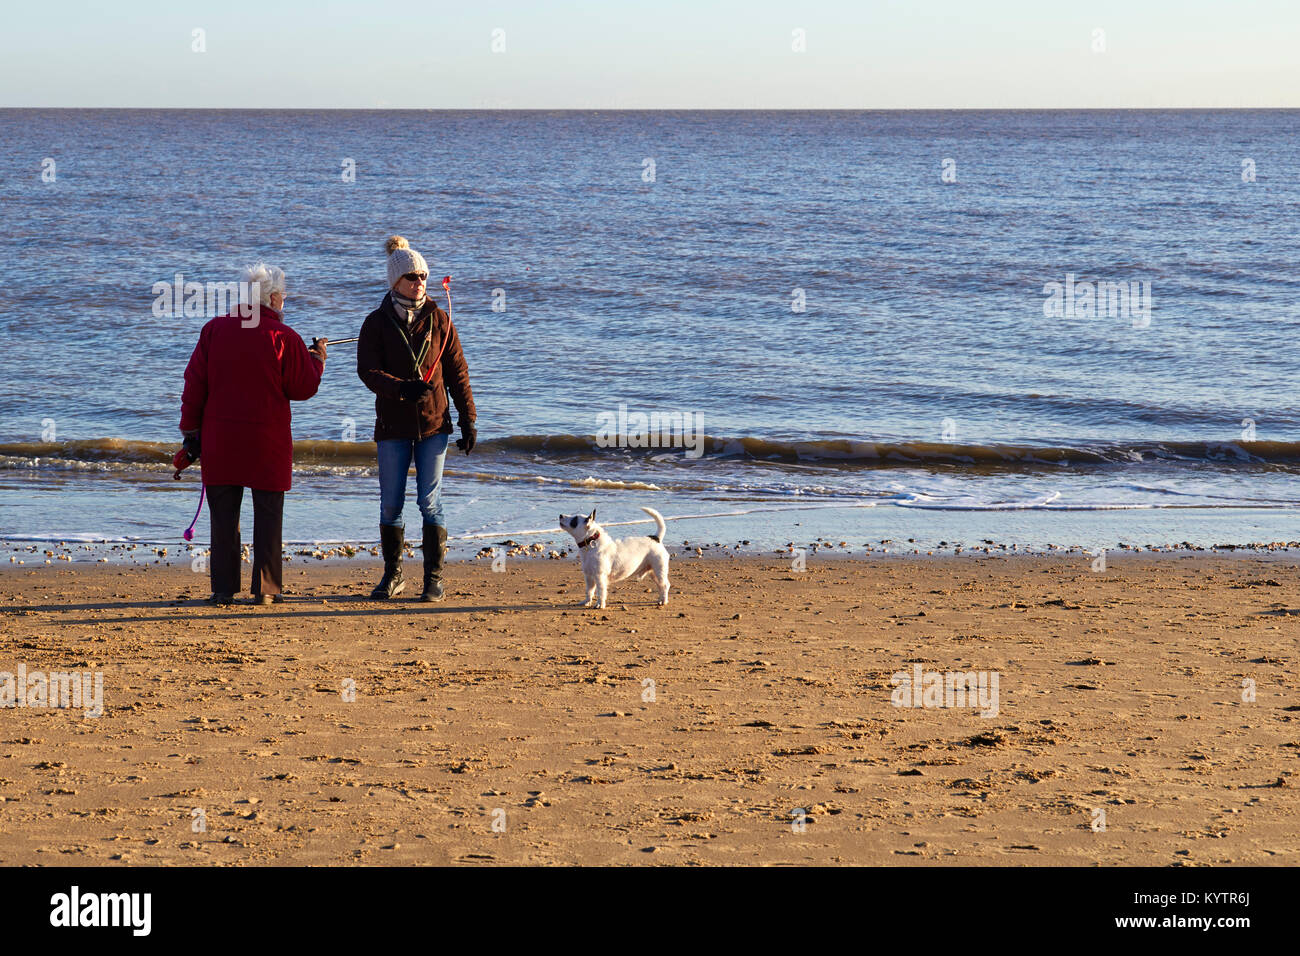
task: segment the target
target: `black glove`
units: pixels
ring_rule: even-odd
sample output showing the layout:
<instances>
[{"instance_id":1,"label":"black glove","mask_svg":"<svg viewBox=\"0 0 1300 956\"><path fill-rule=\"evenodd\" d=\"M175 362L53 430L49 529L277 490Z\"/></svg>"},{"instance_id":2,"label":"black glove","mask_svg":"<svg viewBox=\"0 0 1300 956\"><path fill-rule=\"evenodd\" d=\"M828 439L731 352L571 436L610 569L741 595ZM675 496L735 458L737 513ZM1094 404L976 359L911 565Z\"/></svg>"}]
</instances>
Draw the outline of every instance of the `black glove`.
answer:
<instances>
[{"instance_id":1,"label":"black glove","mask_svg":"<svg viewBox=\"0 0 1300 956\"><path fill-rule=\"evenodd\" d=\"M398 384L400 397L404 400L415 402L419 400L425 393L431 390L430 385L425 381L418 379L404 380Z\"/></svg>"},{"instance_id":2,"label":"black glove","mask_svg":"<svg viewBox=\"0 0 1300 956\"><path fill-rule=\"evenodd\" d=\"M201 443L199 431L185 432L182 447L192 461L197 461L200 456L200 445Z\"/></svg>"},{"instance_id":3,"label":"black glove","mask_svg":"<svg viewBox=\"0 0 1300 956\"><path fill-rule=\"evenodd\" d=\"M473 422L461 422L459 425L462 437L456 441L457 447L463 450L466 455L469 455L476 443L477 433Z\"/></svg>"}]
</instances>

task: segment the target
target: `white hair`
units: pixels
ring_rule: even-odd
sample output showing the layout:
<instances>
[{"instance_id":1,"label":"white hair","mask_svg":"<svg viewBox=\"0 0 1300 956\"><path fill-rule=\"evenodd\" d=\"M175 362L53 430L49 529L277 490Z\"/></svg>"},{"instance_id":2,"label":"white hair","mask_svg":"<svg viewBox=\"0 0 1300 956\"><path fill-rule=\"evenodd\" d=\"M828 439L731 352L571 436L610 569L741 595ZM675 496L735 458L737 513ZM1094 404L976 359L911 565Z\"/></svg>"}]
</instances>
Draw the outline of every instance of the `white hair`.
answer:
<instances>
[{"instance_id":1,"label":"white hair","mask_svg":"<svg viewBox=\"0 0 1300 956\"><path fill-rule=\"evenodd\" d=\"M250 287L256 282L261 306L270 307L270 295L277 292L284 296L286 287L285 274L282 269L259 262L254 265L244 267L241 274L241 301L245 304L255 304L249 300L253 294Z\"/></svg>"}]
</instances>

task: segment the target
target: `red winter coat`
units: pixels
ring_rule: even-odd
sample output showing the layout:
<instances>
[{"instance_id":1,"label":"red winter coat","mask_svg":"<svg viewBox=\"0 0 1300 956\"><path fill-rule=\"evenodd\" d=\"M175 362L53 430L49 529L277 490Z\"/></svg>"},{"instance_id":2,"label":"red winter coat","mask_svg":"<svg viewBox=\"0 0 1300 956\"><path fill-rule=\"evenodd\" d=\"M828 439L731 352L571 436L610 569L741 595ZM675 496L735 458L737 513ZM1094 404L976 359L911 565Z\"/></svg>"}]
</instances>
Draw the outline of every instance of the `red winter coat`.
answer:
<instances>
[{"instance_id":1,"label":"red winter coat","mask_svg":"<svg viewBox=\"0 0 1300 956\"><path fill-rule=\"evenodd\" d=\"M277 313L263 305L257 325L246 329L238 314L215 318L205 325L186 369L180 428L183 432L201 428L200 464L205 485L236 485L268 491L287 491L291 486L292 446L290 401L303 401L316 395L324 365L313 357L299 335L281 321Z\"/></svg>"}]
</instances>

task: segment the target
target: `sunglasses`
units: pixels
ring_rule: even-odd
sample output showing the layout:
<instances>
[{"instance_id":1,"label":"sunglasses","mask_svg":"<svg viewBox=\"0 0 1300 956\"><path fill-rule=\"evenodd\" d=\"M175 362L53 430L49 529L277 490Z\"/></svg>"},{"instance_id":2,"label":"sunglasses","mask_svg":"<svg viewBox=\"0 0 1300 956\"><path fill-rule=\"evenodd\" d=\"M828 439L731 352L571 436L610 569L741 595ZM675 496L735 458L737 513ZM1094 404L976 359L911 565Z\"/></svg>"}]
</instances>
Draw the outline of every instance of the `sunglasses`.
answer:
<instances>
[{"instance_id":1,"label":"sunglasses","mask_svg":"<svg viewBox=\"0 0 1300 956\"><path fill-rule=\"evenodd\" d=\"M411 273L405 274L401 277L405 280L416 283L421 283L427 280L427 274L417 273Z\"/></svg>"}]
</instances>

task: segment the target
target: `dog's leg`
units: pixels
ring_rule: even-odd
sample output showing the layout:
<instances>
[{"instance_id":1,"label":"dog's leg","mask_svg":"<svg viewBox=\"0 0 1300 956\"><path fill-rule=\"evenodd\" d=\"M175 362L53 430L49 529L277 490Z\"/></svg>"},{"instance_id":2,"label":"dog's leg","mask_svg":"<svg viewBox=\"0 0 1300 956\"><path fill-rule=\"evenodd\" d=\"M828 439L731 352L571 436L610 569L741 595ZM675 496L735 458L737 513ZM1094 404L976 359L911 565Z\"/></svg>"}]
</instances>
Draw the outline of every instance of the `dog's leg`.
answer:
<instances>
[{"instance_id":1,"label":"dog's leg","mask_svg":"<svg viewBox=\"0 0 1300 956\"><path fill-rule=\"evenodd\" d=\"M655 573L655 581L659 590L659 606L667 605L670 586L669 575L669 562L667 553L655 555L651 562Z\"/></svg>"},{"instance_id":2,"label":"dog's leg","mask_svg":"<svg viewBox=\"0 0 1300 956\"><path fill-rule=\"evenodd\" d=\"M599 578L597 587L598 593L598 609L605 609L608 584L608 579L604 574Z\"/></svg>"},{"instance_id":3,"label":"dog's leg","mask_svg":"<svg viewBox=\"0 0 1300 956\"><path fill-rule=\"evenodd\" d=\"M581 606L585 608L593 605L595 598L597 585L595 580L585 580L586 595L586 599Z\"/></svg>"}]
</instances>

